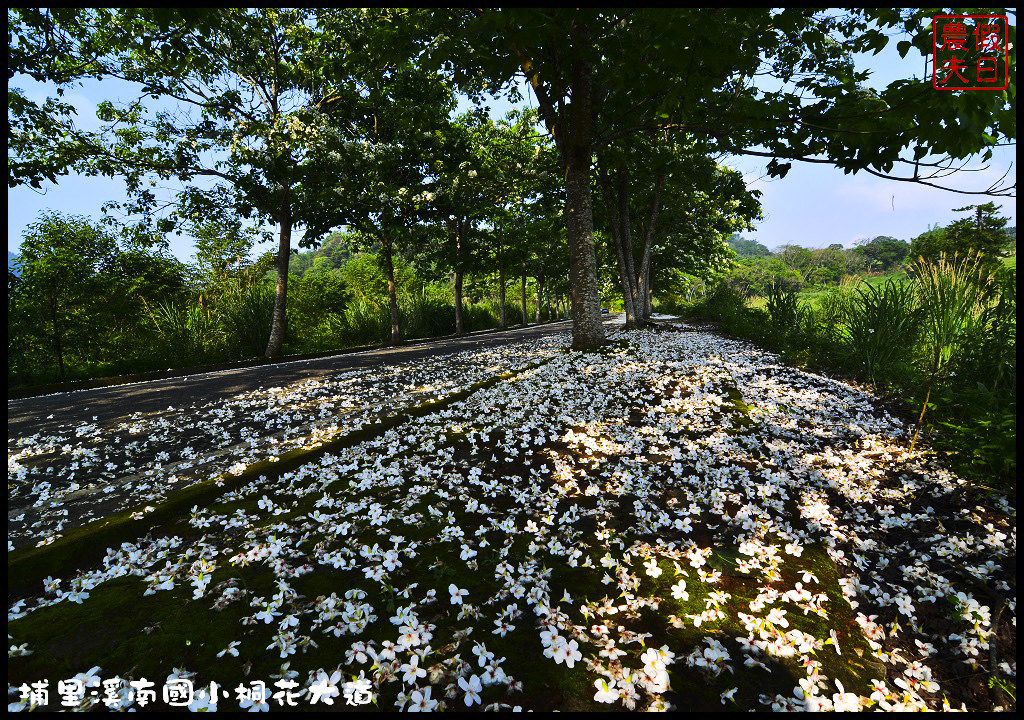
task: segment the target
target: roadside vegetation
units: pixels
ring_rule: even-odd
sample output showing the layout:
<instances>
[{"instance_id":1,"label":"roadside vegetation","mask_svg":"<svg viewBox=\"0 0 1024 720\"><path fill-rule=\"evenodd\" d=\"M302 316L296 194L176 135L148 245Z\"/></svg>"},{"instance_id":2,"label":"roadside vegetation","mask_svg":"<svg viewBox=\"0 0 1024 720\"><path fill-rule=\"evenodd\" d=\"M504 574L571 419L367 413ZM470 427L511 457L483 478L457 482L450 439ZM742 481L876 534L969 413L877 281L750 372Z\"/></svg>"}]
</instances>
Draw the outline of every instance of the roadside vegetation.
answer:
<instances>
[{"instance_id":1,"label":"roadside vegetation","mask_svg":"<svg viewBox=\"0 0 1024 720\"><path fill-rule=\"evenodd\" d=\"M67 217L56 213L43 216L29 231L8 280L9 387L17 387L260 358L268 340L274 300L273 256L250 258L251 240L240 242L228 231L199 246L195 263L182 263L168 253L144 249L84 217ZM319 250L295 254L289 279L291 302L283 348L287 354L307 354L389 342L391 334L386 277L373 246L358 251L350 237L340 232L328 238ZM536 280L529 278L524 301L521 282L508 283L502 308L497 274L478 272L466 276L462 314L464 333L495 328L529 324L567 318L564 280L551 279L542 289L539 308ZM395 263L396 291L402 337L410 340L456 334L456 314L450 282L443 268L422 262L400 260Z\"/></svg>"},{"instance_id":2,"label":"roadside vegetation","mask_svg":"<svg viewBox=\"0 0 1024 720\"><path fill-rule=\"evenodd\" d=\"M165 687L191 681L189 710L345 709L354 684L381 710L1015 710L1016 374L1015 238L992 202L962 209L968 216L907 241L882 236L852 247L806 248L807 237L773 251L740 236L762 219L761 194L722 159L739 154L764 158L766 176L782 180L796 161L990 197L1014 197L1010 175L978 191L945 178L1015 140L1015 27L1007 27L1009 88L970 93L936 93L930 78L906 77L878 86L858 58L887 47L931 59L934 22L931 9L668 8L14 7L8 9L8 186L44 190L67 174L123 180L122 198L97 198L92 217L47 210L28 226L8 273L8 386L79 415L20 412L9 433L8 534L9 710L169 710ZM164 411L136 412L131 387L111 389L100 419L87 389L47 384L213 364L240 364L564 319L572 326L528 341L288 381L214 398L183 395ZM78 117L84 85L101 80L94 120ZM170 254L174 235L196 240L188 263ZM492 116L490 98L505 98L518 109ZM603 308L622 311L623 325L607 322ZM687 316L674 325L655 310Z\"/></svg>"},{"instance_id":3,"label":"roadside vegetation","mask_svg":"<svg viewBox=\"0 0 1024 720\"><path fill-rule=\"evenodd\" d=\"M855 380L895 403L903 415L916 419L918 437L975 482L1002 492L1016 493L1016 305L1015 235L991 203L967 209L972 215L945 228L933 227L909 243L884 236L847 250L836 246L818 251L790 245L774 253L739 243L733 246L748 253L733 269L724 271L712 282L694 282L686 294L668 297L661 308L720 323L722 330L783 353L788 361Z\"/></svg>"},{"instance_id":4,"label":"roadside vegetation","mask_svg":"<svg viewBox=\"0 0 1024 720\"><path fill-rule=\"evenodd\" d=\"M437 359L426 380L505 366L507 374L469 389L437 388L438 400L411 414L399 384L383 404L400 411L401 423L345 435L284 465L257 463L214 475L189 506L168 512L145 480L135 480L143 506L113 516L114 523L42 530L9 556L10 683L15 687L47 677L79 678L85 687L111 686L105 697L79 696L80 708L165 709L160 697L143 707L130 683L193 681L192 710L314 710L359 679L380 710L830 710L1011 709L1015 679L1013 609L1014 510L1004 497L992 501L929 458L908 451L913 428L878 408L875 397L839 382L787 367L772 353L685 326L619 334L602 354L570 351L567 334L521 344L509 365L494 353L469 352ZM316 402L380 403L379 388L345 385L348 372L313 394ZM170 422L172 434L218 429L224 413L211 409ZM66 464L51 475L56 503L47 513L83 506L66 488L74 471ZM121 443L96 460L82 456L87 473L119 458ZM31 709L34 701L13 697L10 709ZM270 690L264 698L252 694L259 681ZM211 449L197 446L200 466Z\"/></svg>"}]
</instances>

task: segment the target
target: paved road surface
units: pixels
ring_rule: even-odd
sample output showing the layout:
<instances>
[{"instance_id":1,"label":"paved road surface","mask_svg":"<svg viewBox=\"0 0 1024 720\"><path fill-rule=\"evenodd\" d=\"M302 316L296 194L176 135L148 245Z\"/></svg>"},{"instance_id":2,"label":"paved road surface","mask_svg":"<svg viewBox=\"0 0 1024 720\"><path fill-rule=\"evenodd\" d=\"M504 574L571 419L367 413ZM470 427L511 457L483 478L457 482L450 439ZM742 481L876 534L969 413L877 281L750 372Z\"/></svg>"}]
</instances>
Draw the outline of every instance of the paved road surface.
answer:
<instances>
[{"instance_id":1,"label":"paved road surface","mask_svg":"<svg viewBox=\"0 0 1024 720\"><path fill-rule=\"evenodd\" d=\"M103 427L137 412L146 413L160 411L168 407L220 399L260 388L287 385L297 381L321 377L344 369L372 367L392 362L399 362L487 347L495 347L527 339L571 330L571 320L492 333L475 334L460 338L450 337L412 345L273 364L223 370L179 377L12 400L8 400L8 438L24 437L39 432L47 433L60 425L89 421L95 416ZM604 321L607 329L623 322L621 314L612 314Z\"/></svg>"}]
</instances>

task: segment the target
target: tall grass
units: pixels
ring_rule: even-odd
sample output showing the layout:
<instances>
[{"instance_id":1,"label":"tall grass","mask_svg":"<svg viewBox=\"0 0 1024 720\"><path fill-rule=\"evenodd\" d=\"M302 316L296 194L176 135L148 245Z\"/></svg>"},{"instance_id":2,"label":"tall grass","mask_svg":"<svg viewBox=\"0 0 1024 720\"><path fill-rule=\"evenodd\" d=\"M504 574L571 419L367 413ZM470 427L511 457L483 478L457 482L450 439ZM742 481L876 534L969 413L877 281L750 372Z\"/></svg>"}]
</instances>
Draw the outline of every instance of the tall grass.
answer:
<instances>
[{"instance_id":1,"label":"tall grass","mask_svg":"<svg viewBox=\"0 0 1024 720\"><path fill-rule=\"evenodd\" d=\"M920 304L923 324L923 347L928 378L927 391L911 446L912 451L917 439L935 381L950 369L951 362L970 340L974 340L989 322L992 274L978 255L948 257L943 253L938 260L916 259L912 267Z\"/></svg>"},{"instance_id":2,"label":"tall grass","mask_svg":"<svg viewBox=\"0 0 1024 720\"><path fill-rule=\"evenodd\" d=\"M954 452L950 456L958 470L977 480L1013 489L1016 475L1016 335L1015 270L1002 268L994 279L990 263L973 256L942 256L937 260L913 262L906 277L875 278L855 285L847 283L819 294L813 303L800 302L783 288L774 288L763 301L763 307L752 307L723 281L696 302L678 306L687 315L717 321L723 330L780 351L789 360L840 373L871 383L878 392L900 401L917 420L911 447L915 448L927 415L933 419L932 447Z\"/></svg>"},{"instance_id":3,"label":"tall grass","mask_svg":"<svg viewBox=\"0 0 1024 720\"><path fill-rule=\"evenodd\" d=\"M817 305L820 327L826 339L834 344L841 344L848 341L847 324L852 311L855 296L853 288L847 284L829 288L819 296Z\"/></svg>"},{"instance_id":4,"label":"tall grass","mask_svg":"<svg viewBox=\"0 0 1024 720\"><path fill-rule=\"evenodd\" d=\"M184 365L202 362L215 354L223 339L223 332L211 310L208 306L180 301L158 302L151 310L151 316L162 344L161 355L175 360Z\"/></svg>"},{"instance_id":5,"label":"tall grass","mask_svg":"<svg viewBox=\"0 0 1024 720\"><path fill-rule=\"evenodd\" d=\"M788 284L774 282L769 286L766 298L766 308L771 324L778 333L788 333L798 321L798 306L795 288Z\"/></svg>"},{"instance_id":6,"label":"tall grass","mask_svg":"<svg viewBox=\"0 0 1024 720\"><path fill-rule=\"evenodd\" d=\"M374 303L362 298L357 298L348 305L344 312L344 324L341 330L341 343L346 346L381 343L390 338L390 316L387 306L379 303Z\"/></svg>"},{"instance_id":7,"label":"tall grass","mask_svg":"<svg viewBox=\"0 0 1024 720\"><path fill-rule=\"evenodd\" d=\"M875 387L884 387L890 379L905 371L907 362L911 357L916 344L921 315L913 284L896 281L890 278L882 285L864 284L854 290L855 298L845 306L846 333L845 341L853 357L859 362Z\"/></svg>"},{"instance_id":8,"label":"tall grass","mask_svg":"<svg viewBox=\"0 0 1024 720\"><path fill-rule=\"evenodd\" d=\"M220 322L223 329L228 352L232 357L239 358L258 356L264 351L268 344L275 299L275 290L273 286L262 283L242 284L229 285L218 299L217 305Z\"/></svg>"},{"instance_id":9,"label":"tall grass","mask_svg":"<svg viewBox=\"0 0 1024 720\"><path fill-rule=\"evenodd\" d=\"M455 330L455 305L440 298L425 294L413 294L399 298L399 312L402 337L409 339L439 337L453 334ZM391 321L387 304L358 299L351 302L344 312L344 325L340 331L340 338L343 344L349 346L382 343L390 341ZM488 304L477 304L465 303L463 311L466 331L470 332L498 327L497 311ZM519 313L514 315L518 319Z\"/></svg>"}]
</instances>

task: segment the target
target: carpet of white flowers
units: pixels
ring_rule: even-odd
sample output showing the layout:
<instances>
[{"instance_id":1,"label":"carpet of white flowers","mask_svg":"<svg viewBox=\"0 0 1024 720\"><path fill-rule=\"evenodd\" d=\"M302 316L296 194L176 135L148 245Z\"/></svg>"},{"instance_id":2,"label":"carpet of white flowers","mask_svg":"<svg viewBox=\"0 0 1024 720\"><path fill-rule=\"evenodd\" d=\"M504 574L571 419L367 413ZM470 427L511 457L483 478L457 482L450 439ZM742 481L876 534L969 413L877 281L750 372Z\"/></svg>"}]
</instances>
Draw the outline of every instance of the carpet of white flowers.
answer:
<instances>
[{"instance_id":1,"label":"carpet of white flowers","mask_svg":"<svg viewBox=\"0 0 1024 720\"><path fill-rule=\"evenodd\" d=\"M155 504L171 492L297 448L316 445L423 402L443 398L465 386L502 372L515 370L554 352L550 343L540 342L464 352L456 355L338 372L327 377L248 392L215 401L173 405L156 414L135 414L127 421L104 425L94 422L60 425L52 432L10 439L8 461L9 487L9 548L54 541L65 530L125 508L146 503Z\"/></svg>"},{"instance_id":2,"label":"carpet of white flowers","mask_svg":"<svg viewBox=\"0 0 1024 720\"><path fill-rule=\"evenodd\" d=\"M9 599L9 708L17 711L39 705L21 689L43 679L76 679L85 690L67 704L143 710L137 694L142 677L160 684L188 677L198 689L191 710L275 710L345 707L357 682L381 709L430 710L714 710L994 709L989 676L1015 688L1015 508L1000 498L966 502L977 494L922 453L908 454L909 427L878 409L872 397L837 381L784 366L774 355L705 331L623 332L605 353L568 352L566 337L501 350L441 358L414 380L398 372L395 383L456 386L549 358L438 410L281 475L251 481L160 534L109 549L103 564L45 580L37 597ZM269 392L210 408L205 415L263 413L232 425L234 435L271 454L277 431L308 439L321 424L351 422L330 412L370 403L341 385L282 395L311 405L300 413ZM191 429L170 427L165 442L193 444ZM36 439L26 447L57 447L63 440ZM250 691L254 680L266 683L266 697Z\"/></svg>"}]
</instances>

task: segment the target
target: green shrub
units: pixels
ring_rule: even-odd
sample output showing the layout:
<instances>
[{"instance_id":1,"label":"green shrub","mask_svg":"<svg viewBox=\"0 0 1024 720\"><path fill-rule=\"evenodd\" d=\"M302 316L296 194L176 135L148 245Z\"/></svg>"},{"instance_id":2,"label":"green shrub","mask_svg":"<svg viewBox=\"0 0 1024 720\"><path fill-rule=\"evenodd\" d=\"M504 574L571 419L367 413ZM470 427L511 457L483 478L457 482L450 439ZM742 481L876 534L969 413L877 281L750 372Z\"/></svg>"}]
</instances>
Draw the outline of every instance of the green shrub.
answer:
<instances>
[{"instance_id":1,"label":"green shrub","mask_svg":"<svg viewBox=\"0 0 1024 720\"><path fill-rule=\"evenodd\" d=\"M468 305L464 308L465 322L467 332L472 332L496 328L499 323L497 309L493 307L488 303L480 303L478 304Z\"/></svg>"},{"instance_id":2,"label":"green shrub","mask_svg":"<svg viewBox=\"0 0 1024 720\"><path fill-rule=\"evenodd\" d=\"M390 339L391 326L389 310L386 304L374 303L362 298L355 298L344 311L344 323L341 340L345 346L355 346L382 343Z\"/></svg>"},{"instance_id":3,"label":"green shrub","mask_svg":"<svg viewBox=\"0 0 1024 720\"><path fill-rule=\"evenodd\" d=\"M918 259L913 265L915 284L922 310L924 355L924 368L932 378L943 375L960 352L985 331L991 321L994 296L993 277L981 259L975 255L961 257L956 255L946 256L943 252L937 260Z\"/></svg>"},{"instance_id":4,"label":"green shrub","mask_svg":"<svg viewBox=\"0 0 1024 720\"><path fill-rule=\"evenodd\" d=\"M725 282L719 282L706 299L706 311L709 318L722 322L727 319L731 319L742 313L745 308L745 304L743 296L729 284Z\"/></svg>"},{"instance_id":5,"label":"green shrub","mask_svg":"<svg viewBox=\"0 0 1024 720\"><path fill-rule=\"evenodd\" d=\"M917 423L920 431L926 409L933 420L932 448L952 452L947 458L954 470L985 484L1013 491L1016 479L1016 335L1015 270L1002 268L993 278L990 268L971 257L942 257L937 260L916 262L909 276L878 277L821 291L812 297L813 302L798 303L793 288L779 283L769 287L763 308L749 308L735 282L720 282L692 303L681 303L675 296L662 301L658 307L694 318L717 321L723 331L781 352L789 362L854 374L911 406L923 407Z\"/></svg>"},{"instance_id":6,"label":"green shrub","mask_svg":"<svg viewBox=\"0 0 1024 720\"><path fill-rule=\"evenodd\" d=\"M404 299L400 304L400 315L403 326L403 336L409 338L420 338L450 335L455 332L455 308L453 303L435 295L419 294ZM468 326L468 315L466 318Z\"/></svg>"},{"instance_id":7,"label":"green shrub","mask_svg":"<svg viewBox=\"0 0 1024 720\"><path fill-rule=\"evenodd\" d=\"M845 286L830 287L818 297L818 317L822 332L833 342L842 342L846 337L846 323L853 304L854 294L852 288Z\"/></svg>"},{"instance_id":8,"label":"green shrub","mask_svg":"<svg viewBox=\"0 0 1024 720\"><path fill-rule=\"evenodd\" d=\"M785 335L796 325L798 312L797 307L796 289L789 283L774 282L769 285L766 295L766 307L771 325L777 334Z\"/></svg>"},{"instance_id":9,"label":"green shrub","mask_svg":"<svg viewBox=\"0 0 1024 720\"><path fill-rule=\"evenodd\" d=\"M853 301L848 306L846 320L846 341L850 358L855 361L855 368L863 372L876 388L885 388L892 379L907 376L908 362L916 345L920 325L921 313L918 308L914 285L888 279L883 285L864 284L855 289Z\"/></svg>"},{"instance_id":10,"label":"green shrub","mask_svg":"<svg viewBox=\"0 0 1024 720\"><path fill-rule=\"evenodd\" d=\"M255 282L245 284L241 283L228 285L217 300L218 315L222 325L228 357L239 359L260 356L265 350L268 343L275 301L275 287L269 283Z\"/></svg>"}]
</instances>

